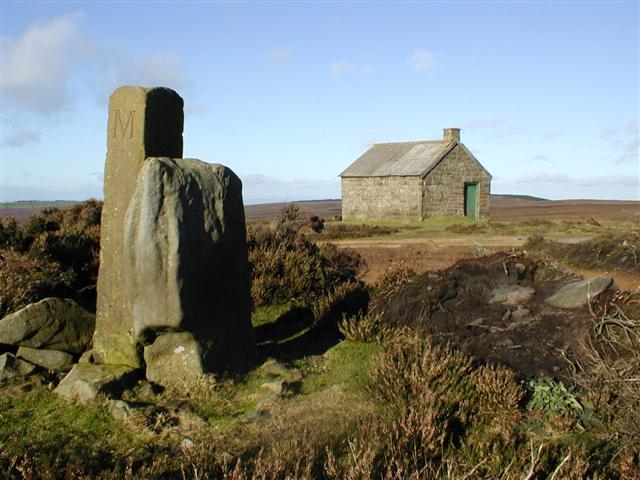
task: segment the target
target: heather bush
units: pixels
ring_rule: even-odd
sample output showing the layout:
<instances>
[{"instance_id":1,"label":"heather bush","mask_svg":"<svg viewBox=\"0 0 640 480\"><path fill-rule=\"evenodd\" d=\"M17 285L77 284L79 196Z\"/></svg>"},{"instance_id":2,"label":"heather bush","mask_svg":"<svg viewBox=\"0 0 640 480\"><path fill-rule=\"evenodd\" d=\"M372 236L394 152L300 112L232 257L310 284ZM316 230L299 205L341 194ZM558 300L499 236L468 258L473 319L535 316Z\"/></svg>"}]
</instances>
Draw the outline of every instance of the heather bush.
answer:
<instances>
[{"instance_id":1,"label":"heather bush","mask_svg":"<svg viewBox=\"0 0 640 480\"><path fill-rule=\"evenodd\" d=\"M640 249L640 231L632 230L621 233L604 233L582 242L571 244L549 240L538 234L529 237L523 248L528 251L556 259L581 268L597 268L618 269L636 273L640 272L640 261L638 257Z\"/></svg>"},{"instance_id":2,"label":"heather bush","mask_svg":"<svg viewBox=\"0 0 640 480\"><path fill-rule=\"evenodd\" d=\"M303 225L298 219L299 209L294 205L290 205L285 208L276 222L271 225L249 225L247 238L252 284L252 298L255 306L283 303L292 299L309 300L333 290L341 284L355 280L356 272L361 260L357 254L338 249L332 245L319 246L300 231Z\"/></svg>"},{"instance_id":3,"label":"heather bush","mask_svg":"<svg viewBox=\"0 0 640 480\"><path fill-rule=\"evenodd\" d=\"M57 262L40 259L35 259L28 255L4 249L0 251L0 318L29 304L50 296L62 296L69 292L73 283L73 275L69 272L65 272Z\"/></svg>"},{"instance_id":4,"label":"heather bush","mask_svg":"<svg viewBox=\"0 0 640 480\"><path fill-rule=\"evenodd\" d=\"M67 209L51 208L31 217L20 227L14 219L3 219L0 225L0 254L4 258L0 263L0 284L3 285L1 314L3 315L47 296L62 296L74 299L90 310L95 310L95 292L99 263L100 221L102 203L96 200L88 200Z\"/></svg>"}]
</instances>

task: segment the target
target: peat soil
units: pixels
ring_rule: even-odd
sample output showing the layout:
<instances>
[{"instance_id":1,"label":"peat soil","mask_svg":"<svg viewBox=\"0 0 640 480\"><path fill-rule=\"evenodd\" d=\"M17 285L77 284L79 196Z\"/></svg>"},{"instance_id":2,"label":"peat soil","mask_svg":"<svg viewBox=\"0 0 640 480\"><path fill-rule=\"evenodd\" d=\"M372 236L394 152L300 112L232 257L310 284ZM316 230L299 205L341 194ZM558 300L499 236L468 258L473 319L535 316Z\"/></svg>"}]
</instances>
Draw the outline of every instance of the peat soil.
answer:
<instances>
[{"instance_id":1,"label":"peat soil","mask_svg":"<svg viewBox=\"0 0 640 480\"><path fill-rule=\"evenodd\" d=\"M439 343L446 343L464 352L480 363L495 363L508 366L524 377L547 376L571 383L572 368L569 360L581 357L592 326L591 314L588 306L577 309L557 309L546 304L544 300L573 278L568 276L548 271L546 266L522 254L500 252L488 256L462 259L447 269L421 274L394 288L381 293L372 299L370 312L381 314L387 323L397 326L407 326L421 329ZM503 303L490 303L496 288L510 286L530 287L536 290L530 299L520 301L518 306Z\"/></svg>"}]
</instances>

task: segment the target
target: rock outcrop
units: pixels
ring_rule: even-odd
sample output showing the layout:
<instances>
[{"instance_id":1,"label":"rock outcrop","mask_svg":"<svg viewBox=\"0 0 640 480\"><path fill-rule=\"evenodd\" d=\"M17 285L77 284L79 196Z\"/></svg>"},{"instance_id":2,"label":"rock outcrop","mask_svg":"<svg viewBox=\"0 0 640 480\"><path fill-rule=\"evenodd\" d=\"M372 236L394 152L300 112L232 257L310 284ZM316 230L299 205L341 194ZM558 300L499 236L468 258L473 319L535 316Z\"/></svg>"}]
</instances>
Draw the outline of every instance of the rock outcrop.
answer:
<instances>
[{"instance_id":1,"label":"rock outcrop","mask_svg":"<svg viewBox=\"0 0 640 480\"><path fill-rule=\"evenodd\" d=\"M136 341L145 345L145 358L148 364L148 374L158 381L171 381L177 374L158 366L166 362L170 365L188 365L188 370L197 369L198 362L191 355L178 359L172 351L195 352L204 371L220 371L241 366L248 360L256 346L251 321L251 303L242 188L239 178L227 167L191 159L148 158L138 175L134 192L126 214L124 230L124 278L133 320L133 334Z\"/></svg>"},{"instance_id":2,"label":"rock outcrop","mask_svg":"<svg viewBox=\"0 0 640 480\"><path fill-rule=\"evenodd\" d=\"M0 322L0 343L17 346L23 346L32 348L56 350L73 354L81 354L90 345L95 325L95 316L81 307L73 299L47 298L36 303L31 304L3 318Z\"/></svg>"}]
</instances>

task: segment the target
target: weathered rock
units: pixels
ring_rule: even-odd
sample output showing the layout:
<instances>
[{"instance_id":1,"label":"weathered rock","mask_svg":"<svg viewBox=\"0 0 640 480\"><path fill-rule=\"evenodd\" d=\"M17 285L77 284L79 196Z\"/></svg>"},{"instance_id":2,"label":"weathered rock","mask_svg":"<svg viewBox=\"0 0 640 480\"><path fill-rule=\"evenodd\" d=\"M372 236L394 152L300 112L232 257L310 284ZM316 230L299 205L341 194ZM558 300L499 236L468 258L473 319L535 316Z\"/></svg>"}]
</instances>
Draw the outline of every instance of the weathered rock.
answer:
<instances>
[{"instance_id":1,"label":"weathered rock","mask_svg":"<svg viewBox=\"0 0 640 480\"><path fill-rule=\"evenodd\" d=\"M180 443L180 448L183 450L188 450L194 447L195 445L193 441L187 438L184 438Z\"/></svg>"},{"instance_id":2,"label":"weathered rock","mask_svg":"<svg viewBox=\"0 0 640 480\"><path fill-rule=\"evenodd\" d=\"M4 388L3 389L2 393L8 397L18 397L35 389L39 389L46 385L46 381L41 375L37 374L31 374L21 383L13 384Z\"/></svg>"},{"instance_id":3,"label":"weathered rock","mask_svg":"<svg viewBox=\"0 0 640 480\"><path fill-rule=\"evenodd\" d=\"M162 387L154 384L146 380L142 380L138 382L137 389L137 398L143 401L153 401L162 391Z\"/></svg>"},{"instance_id":4,"label":"weathered rock","mask_svg":"<svg viewBox=\"0 0 640 480\"><path fill-rule=\"evenodd\" d=\"M497 287L492 290L489 295L490 297L489 303L501 303L507 305L515 305L525 303L531 300L531 299L535 293L534 289L530 287L525 287L518 285L509 285L507 286Z\"/></svg>"},{"instance_id":5,"label":"weathered rock","mask_svg":"<svg viewBox=\"0 0 640 480\"><path fill-rule=\"evenodd\" d=\"M139 376L140 372L129 367L120 365L90 364L76 364L55 389L54 391L63 397L77 402L83 404L87 404L96 400L99 393L110 393L117 394L133 384Z\"/></svg>"},{"instance_id":6,"label":"weathered rock","mask_svg":"<svg viewBox=\"0 0 640 480\"><path fill-rule=\"evenodd\" d=\"M21 346L18 350L16 356L48 370L56 371L70 368L73 363L73 356L68 353L56 350L42 349L36 349Z\"/></svg>"},{"instance_id":7,"label":"weathered rock","mask_svg":"<svg viewBox=\"0 0 640 480\"><path fill-rule=\"evenodd\" d=\"M511 320L515 321L519 321L524 319L528 317L530 314L530 310L525 308L519 308L511 312Z\"/></svg>"},{"instance_id":8,"label":"weathered rock","mask_svg":"<svg viewBox=\"0 0 640 480\"><path fill-rule=\"evenodd\" d=\"M257 423L262 422L268 420L271 416L267 410L263 408L259 408L254 411L247 414L243 417L243 420L248 423Z\"/></svg>"},{"instance_id":9,"label":"weathered rock","mask_svg":"<svg viewBox=\"0 0 640 480\"><path fill-rule=\"evenodd\" d=\"M285 394L287 390L288 385L286 381L282 380L278 380L276 381L268 382L261 384L261 388L265 389L279 396L281 396Z\"/></svg>"},{"instance_id":10,"label":"weathered rock","mask_svg":"<svg viewBox=\"0 0 640 480\"><path fill-rule=\"evenodd\" d=\"M121 400L110 400L108 403L108 409L110 414L117 420L125 422L130 422L134 415L134 409L128 402Z\"/></svg>"},{"instance_id":11,"label":"weathered rock","mask_svg":"<svg viewBox=\"0 0 640 480\"><path fill-rule=\"evenodd\" d=\"M92 350L87 350L81 355L78 361L78 363L93 363L93 354Z\"/></svg>"},{"instance_id":12,"label":"weathered rock","mask_svg":"<svg viewBox=\"0 0 640 480\"><path fill-rule=\"evenodd\" d=\"M10 353L5 353L0 356L0 381L15 377L28 375L34 371L35 365L18 358Z\"/></svg>"},{"instance_id":13,"label":"weathered rock","mask_svg":"<svg viewBox=\"0 0 640 480\"><path fill-rule=\"evenodd\" d=\"M145 343L159 335L152 349L145 349L145 358L157 350L164 352L161 357L173 364L170 353L185 340L162 332L188 331L198 344L190 351L198 352L202 369L206 371L221 371L243 365L254 351L255 342L251 320L251 304L244 213L240 180L231 170L221 165L207 163L194 159L149 158L139 173L134 193L126 214L124 251L126 283L134 319L133 330L136 340ZM171 370L158 376L163 369L152 366L155 371L149 379L163 384L177 376ZM176 360L181 366L184 361L195 368L198 363L194 358Z\"/></svg>"},{"instance_id":14,"label":"weathered rock","mask_svg":"<svg viewBox=\"0 0 640 480\"><path fill-rule=\"evenodd\" d=\"M138 173L147 157L164 156L178 158L182 157L183 101L177 93L165 88L146 88L129 86L116 89L110 98L104 185L104 202L101 225L101 258L97 289L97 307L96 330L94 338L94 357L97 363L106 363L140 367L140 360L136 347L136 340L131 334L133 327L133 320L126 290L124 267L124 216L133 194Z\"/></svg>"},{"instance_id":15,"label":"weathered rock","mask_svg":"<svg viewBox=\"0 0 640 480\"><path fill-rule=\"evenodd\" d=\"M544 301L548 304L557 308L570 309L583 307L599 294L608 289L616 289L613 278L609 277L598 277L574 282L565 285Z\"/></svg>"},{"instance_id":16,"label":"weathered rock","mask_svg":"<svg viewBox=\"0 0 640 480\"><path fill-rule=\"evenodd\" d=\"M177 380L181 381L197 375L203 372L201 357L200 345L189 332L179 332L175 333L166 333L158 336L154 342L144 348L144 358L146 365L146 377L149 381L164 385L173 383Z\"/></svg>"},{"instance_id":17,"label":"weathered rock","mask_svg":"<svg viewBox=\"0 0 640 480\"><path fill-rule=\"evenodd\" d=\"M36 303L31 304L3 318L0 322L0 343L35 348L43 348L57 350L77 354L83 352L91 341L95 324L95 317L71 299L47 298Z\"/></svg>"}]
</instances>

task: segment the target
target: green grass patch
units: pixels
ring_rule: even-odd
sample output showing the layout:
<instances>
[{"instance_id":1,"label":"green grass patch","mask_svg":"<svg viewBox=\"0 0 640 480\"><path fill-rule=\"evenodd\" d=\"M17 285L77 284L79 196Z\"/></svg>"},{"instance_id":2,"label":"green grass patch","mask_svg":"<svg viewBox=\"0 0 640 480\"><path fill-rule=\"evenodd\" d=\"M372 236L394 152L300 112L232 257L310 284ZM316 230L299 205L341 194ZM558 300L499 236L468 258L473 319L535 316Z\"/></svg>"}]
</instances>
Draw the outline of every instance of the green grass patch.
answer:
<instances>
[{"instance_id":1,"label":"green grass patch","mask_svg":"<svg viewBox=\"0 0 640 480\"><path fill-rule=\"evenodd\" d=\"M121 455L130 454L141 449L148 438L129 429L111 416L102 405L81 406L65 401L46 388L40 388L34 391L14 396L0 393L0 450L5 457L18 457L28 454L38 457L42 468L56 461L92 461L88 454Z\"/></svg>"},{"instance_id":2,"label":"green grass patch","mask_svg":"<svg viewBox=\"0 0 640 480\"><path fill-rule=\"evenodd\" d=\"M370 372L373 360L379 349L379 345L372 343L362 343L345 340L331 349L322 357L306 358L293 364L305 373L305 378L302 388L302 393L308 395L326 388L337 385L346 391L356 393L363 392L367 383L370 379Z\"/></svg>"},{"instance_id":3,"label":"green grass patch","mask_svg":"<svg viewBox=\"0 0 640 480\"><path fill-rule=\"evenodd\" d=\"M277 321L280 316L297 305L293 302L288 302L280 305L268 305L257 307L252 314L252 323L254 327L257 327L263 325L271 324Z\"/></svg>"}]
</instances>

